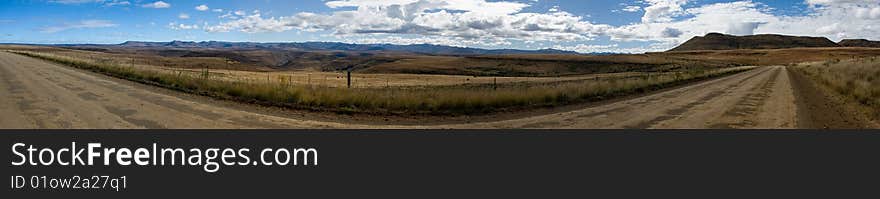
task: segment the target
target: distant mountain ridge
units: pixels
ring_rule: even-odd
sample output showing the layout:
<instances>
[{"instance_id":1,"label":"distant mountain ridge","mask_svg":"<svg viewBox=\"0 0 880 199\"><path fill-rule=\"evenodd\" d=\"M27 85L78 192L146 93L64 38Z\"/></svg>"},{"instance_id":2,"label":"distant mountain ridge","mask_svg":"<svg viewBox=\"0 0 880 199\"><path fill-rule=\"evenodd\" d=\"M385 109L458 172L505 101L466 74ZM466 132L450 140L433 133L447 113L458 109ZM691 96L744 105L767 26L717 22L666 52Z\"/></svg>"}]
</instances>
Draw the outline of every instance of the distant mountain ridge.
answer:
<instances>
[{"instance_id":1,"label":"distant mountain ridge","mask_svg":"<svg viewBox=\"0 0 880 199\"><path fill-rule=\"evenodd\" d=\"M354 44L335 42L312 42L290 43L266 43L244 42L221 42L217 41L195 42L183 41L161 42L151 42L129 41L113 46L126 47L145 47L182 48L227 48L250 49L267 49L290 50L319 51L388 51L424 54L451 55L490 55L513 54L580 54L573 51L568 51L553 49L531 50L501 49L485 49L424 44L401 45L387 44Z\"/></svg>"},{"instance_id":2,"label":"distant mountain ridge","mask_svg":"<svg viewBox=\"0 0 880 199\"><path fill-rule=\"evenodd\" d=\"M785 35L765 34L758 35L740 36L728 35L717 33L710 33L702 37L697 36L682 44L677 47L670 50L671 51L715 50L751 49L779 49L788 48L811 47L840 47L840 45L824 37L789 36Z\"/></svg>"},{"instance_id":3,"label":"distant mountain ridge","mask_svg":"<svg viewBox=\"0 0 880 199\"><path fill-rule=\"evenodd\" d=\"M880 48L880 41L872 41L865 39L845 39L838 43L840 45L844 47L865 47L876 48Z\"/></svg>"}]
</instances>

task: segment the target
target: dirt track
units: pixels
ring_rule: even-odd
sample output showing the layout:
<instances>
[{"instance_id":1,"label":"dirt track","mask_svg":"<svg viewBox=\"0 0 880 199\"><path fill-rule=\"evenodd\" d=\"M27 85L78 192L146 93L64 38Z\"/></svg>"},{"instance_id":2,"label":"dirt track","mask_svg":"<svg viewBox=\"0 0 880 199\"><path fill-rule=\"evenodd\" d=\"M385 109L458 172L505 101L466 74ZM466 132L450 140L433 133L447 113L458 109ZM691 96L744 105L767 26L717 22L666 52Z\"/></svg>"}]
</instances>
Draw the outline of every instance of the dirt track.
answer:
<instances>
[{"instance_id":1,"label":"dirt track","mask_svg":"<svg viewBox=\"0 0 880 199\"><path fill-rule=\"evenodd\" d=\"M0 114L0 128L102 128L223 128L368 128L363 126L301 120L258 114L225 107L220 107L146 89L132 83L114 79L13 54L0 52Z\"/></svg>"},{"instance_id":2,"label":"dirt track","mask_svg":"<svg viewBox=\"0 0 880 199\"><path fill-rule=\"evenodd\" d=\"M833 128L838 129L876 128L876 124L868 122L861 116L852 111L848 111L844 105L848 103L838 97L831 96L820 90L813 82L782 66L761 67L754 70L722 78L695 84L665 92L629 100L574 111L493 123L477 124L480 128L610 128L614 129L625 128L648 129L652 128L669 129L726 129L730 128L743 129Z\"/></svg>"},{"instance_id":3,"label":"dirt track","mask_svg":"<svg viewBox=\"0 0 880 199\"><path fill-rule=\"evenodd\" d=\"M360 125L273 116L235 108L220 106L150 89L131 83L48 63L38 60L8 53L0 53L0 123L0 128L824 128L862 128L857 116L845 116L847 111L839 111L836 107L821 108L828 100L805 80L781 66L760 68L746 72L637 98L566 112L495 122L434 126L410 126Z\"/></svg>"},{"instance_id":4,"label":"dirt track","mask_svg":"<svg viewBox=\"0 0 880 199\"><path fill-rule=\"evenodd\" d=\"M797 128L799 125L797 117L797 107L790 81L785 67L765 67L715 80L703 82L661 93L615 103L568 112L489 124L490 127L538 128L708 128Z\"/></svg>"}]
</instances>

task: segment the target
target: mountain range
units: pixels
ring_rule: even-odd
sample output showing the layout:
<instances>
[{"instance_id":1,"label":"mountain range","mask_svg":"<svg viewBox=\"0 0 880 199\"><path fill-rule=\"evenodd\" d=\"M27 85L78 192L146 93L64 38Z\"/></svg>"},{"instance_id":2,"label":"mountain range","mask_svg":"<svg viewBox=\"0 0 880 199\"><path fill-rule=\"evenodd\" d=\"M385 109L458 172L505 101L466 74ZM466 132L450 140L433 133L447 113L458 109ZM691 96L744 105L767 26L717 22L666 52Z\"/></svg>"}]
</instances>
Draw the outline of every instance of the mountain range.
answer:
<instances>
[{"instance_id":1,"label":"mountain range","mask_svg":"<svg viewBox=\"0 0 880 199\"><path fill-rule=\"evenodd\" d=\"M844 47L863 47L880 48L880 41L872 41L864 39L845 39L838 43L840 45Z\"/></svg>"},{"instance_id":2,"label":"mountain range","mask_svg":"<svg viewBox=\"0 0 880 199\"><path fill-rule=\"evenodd\" d=\"M704 36L697 36L674 48L668 51L684 51L707 50L723 50L746 49L774 49L797 48L834 47L861 47L876 48L880 47L880 42L861 39L846 39L836 43L825 37L817 37L795 36L771 34L765 34L742 36L729 35L718 33L710 33Z\"/></svg>"},{"instance_id":3,"label":"mountain range","mask_svg":"<svg viewBox=\"0 0 880 199\"><path fill-rule=\"evenodd\" d=\"M504 49L487 49L447 46L427 44L397 45L391 44L354 44L335 42L312 42L290 43L266 43L244 42L221 42L217 41L197 42L180 41L164 42L151 42L129 41L113 46L122 47L147 48L153 47L168 48L198 48L231 49L255 49L288 50L311 51L343 51L366 52L400 52L421 54L444 55L491 55L514 54L580 54L576 52L552 49L530 50Z\"/></svg>"}]
</instances>

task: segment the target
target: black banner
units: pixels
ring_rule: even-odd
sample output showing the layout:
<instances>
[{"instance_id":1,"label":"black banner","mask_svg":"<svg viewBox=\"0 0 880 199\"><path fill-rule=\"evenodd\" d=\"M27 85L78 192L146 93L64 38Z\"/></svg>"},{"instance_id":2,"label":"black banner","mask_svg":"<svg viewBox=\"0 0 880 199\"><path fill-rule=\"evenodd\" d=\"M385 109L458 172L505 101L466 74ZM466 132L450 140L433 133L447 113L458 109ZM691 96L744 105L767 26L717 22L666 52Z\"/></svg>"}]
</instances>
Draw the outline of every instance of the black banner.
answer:
<instances>
[{"instance_id":1,"label":"black banner","mask_svg":"<svg viewBox=\"0 0 880 199\"><path fill-rule=\"evenodd\" d=\"M357 130L339 131L305 130L111 131L22 131L2 131L0 138L3 144L2 173L6 181L3 198L83 197L106 198L132 197L147 198L193 196L201 198L213 197L356 198L508 198L581 198L595 196L606 198L734 197L739 198L790 198L804 196L830 198L876 197L880 168L880 132L766 131L677 130L673 131L572 131L499 130L477 131L439 130ZM159 165L156 152L181 148L187 156L201 161L201 165ZM79 161L70 154L82 149L82 164L88 164L89 143L100 143L92 165L62 165L58 162ZM66 188L63 181L77 179L89 181L89 188ZM223 165L222 160L226 148L233 152L225 154L233 165ZM214 155L196 154L192 148L202 152L215 149ZM218 163L217 167L204 168L207 161ZM296 154L298 160L279 165ZM119 157L132 165L119 165ZM53 165L45 166L51 156ZM34 156L28 155L30 145Z\"/></svg>"}]
</instances>

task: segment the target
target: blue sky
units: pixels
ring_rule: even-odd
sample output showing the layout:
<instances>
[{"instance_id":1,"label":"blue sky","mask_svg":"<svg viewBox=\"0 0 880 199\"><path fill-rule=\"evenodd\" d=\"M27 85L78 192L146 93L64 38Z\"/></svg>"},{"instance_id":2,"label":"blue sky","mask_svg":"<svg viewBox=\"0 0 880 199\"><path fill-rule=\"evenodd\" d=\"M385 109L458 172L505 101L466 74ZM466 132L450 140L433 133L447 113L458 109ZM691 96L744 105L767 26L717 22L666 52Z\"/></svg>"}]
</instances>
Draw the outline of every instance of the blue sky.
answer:
<instances>
[{"instance_id":1,"label":"blue sky","mask_svg":"<svg viewBox=\"0 0 880 199\"><path fill-rule=\"evenodd\" d=\"M0 3L0 43L119 43L130 40L145 41L210 41L294 42L311 41L336 41L354 43L385 43L404 44L425 43L486 48L540 49L551 48L589 52L638 52L666 50L694 36L717 32L740 35L771 33L830 37L833 41L848 38L880 39L880 0L749 0L741 1L719 0L304 0L298 1L260 0L6 0Z\"/></svg>"}]
</instances>

